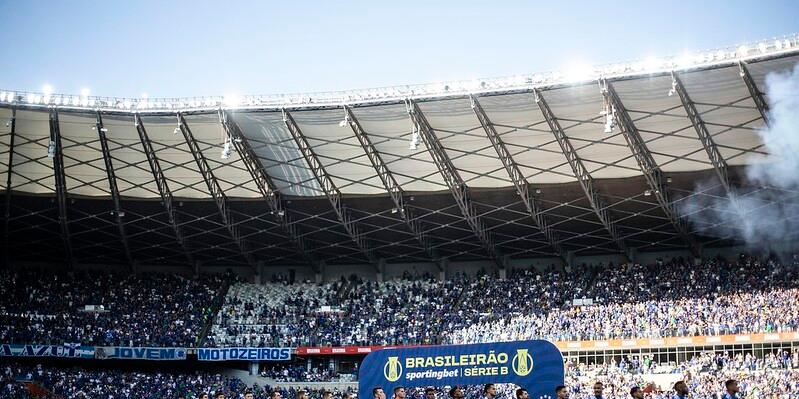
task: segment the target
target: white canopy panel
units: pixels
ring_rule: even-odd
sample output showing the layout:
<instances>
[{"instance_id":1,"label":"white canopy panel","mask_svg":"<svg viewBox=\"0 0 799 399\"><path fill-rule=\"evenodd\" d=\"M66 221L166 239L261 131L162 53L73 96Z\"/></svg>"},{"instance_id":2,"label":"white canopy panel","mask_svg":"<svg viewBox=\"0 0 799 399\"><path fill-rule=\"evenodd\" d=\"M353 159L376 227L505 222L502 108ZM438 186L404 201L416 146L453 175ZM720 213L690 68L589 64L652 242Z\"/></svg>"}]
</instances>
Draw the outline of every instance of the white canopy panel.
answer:
<instances>
[{"instance_id":1,"label":"white canopy panel","mask_svg":"<svg viewBox=\"0 0 799 399\"><path fill-rule=\"evenodd\" d=\"M109 150L111 154L118 189L121 196L126 197L151 198L161 198L135 125L133 116L110 116L103 116L103 124L108 131L106 136L108 140Z\"/></svg>"},{"instance_id":2,"label":"white canopy panel","mask_svg":"<svg viewBox=\"0 0 799 399\"><path fill-rule=\"evenodd\" d=\"M356 108L353 111L362 127L370 137L373 144L401 187L406 191L438 191L448 189L439 175L438 169L427 151L426 145L422 139L417 148L413 150L409 148L413 127L404 104L393 105Z\"/></svg>"},{"instance_id":3,"label":"white canopy panel","mask_svg":"<svg viewBox=\"0 0 799 399\"><path fill-rule=\"evenodd\" d=\"M428 122L435 131L437 137L444 147L447 154L468 187L482 187L486 188L505 187L512 185L507 174L478 119L472 110L468 99L454 99L448 100L419 103L419 107L424 114Z\"/></svg>"},{"instance_id":4,"label":"white canopy panel","mask_svg":"<svg viewBox=\"0 0 799 399\"><path fill-rule=\"evenodd\" d=\"M669 95L672 83L671 76L660 76L650 78L615 83L614 87L649 150L662 170L666 172L675 172L692 171L713 168L707 154L691 122L679 97L676 93Z\"/></svg>"},{"instance_id":5,"label":"white canopy panel","mask_svg":"<svg viewBox=\"0 0 799 399\"><path fill-rule=\"evenodd\" d=\"M296 144L285 126L280 113L276 112L267 112L263 113L238 113L234 117L244 133L249 144L261 162L268 176L270 176L277 189L284 194L304 196L320 196L324 195L298 149Z\"/></svg>"},{"instance_id":6,"label":"white canopy panel","mask_svg":"<svg viewBox=\"0 0 799 399\"><path fill-rule=\"evenodd\" d=\"M17 110L16 123L14 154L14 161L12 168L11 190L37 194L48 194L55 193L55 183L53 171L53 160L47 156L50 139L49 116L47 112Z\"/></svg>"},{"instance_id":7,"label":"white canopy panel","mask_svg":"<svg viewBox=\"0 0 799 399\"><path fill-rule=\"evenodd\" d=\"M11 152L11 127L12 109L0 109L0 189L6 190L9 163Z\"/></svg>"},{"instance_id":8,"label":"white canopy panel","mask_svg":"<svg viewBox=\"0 0 799 399\"><path fill-rule=\"evenodd\" d=\"M178 125L177 118L173 116L142 116L141 120L145 127L155 153L173 196L179 198L206 198L210 197L207 186L188 147L183 136L179 130L176 134L175 129Z\"/></svg>"},{"instance_id":9,"label":"white canopy panel","mask_svg":"<svg viewBox=\"0 0 799 399\"><path fill-rule=\"evenodd\" d=\"M535 184L562 183L577 181L564 156L560 147L535 102L532 93L481 97L479 101L503 141L522 172L530 183Z\"/></svg>"},{"instance_id":10,"label":"white canopy panel","mask_svg":"<svg viewBox=\"0 0 799 399\"><path fill-rule=\"evenodd\" d=\"M186 115L185 120L206 161L213 172L215 178L223 191L228 197L249 198L261 197L261 194L238 153L232 147L227 159L222 159L222 153L224 146L226 134L217 114L206 114L204 115Z\"/></svg>"},{"instance_id":11,"label":"white canopy panel","mask_svg":"<svg viewBox=\"0 0 799 399\"><path fill-rule=\"evenodd\" d=\"M349 125L343 127L338 124L344 120L344 109L337 110L305 111L292 112L292 116L315 153L338 189L342 192L364 194L382 194L386 191L358 140Z\"/></svg>"},{"instance_id":12,"label":"white canopy panel","mask_svg":"<svg viewBox=\"0 0 799 399\"><path fill-rule=\"evenodd\" d=\"M76 115L59 112L59 126L63 150L64 170L66 181L67 192L71 194L91 196L110 195L110 190L100 141L95 124L97 119L82 115Z\"/></svg>"},{"instance_id":13,"label":"white canopy panel","mask_svg":"<svg viewBox=\"0 0 799 399\"><path fill-rule=\"evenodd\" d=\"M757 162L764 154L761 141L757 130L763 127L764 123L742 79L737 66L705 71L687 73L683 75L683 82L706 126L718 147L720 152L729 165L744 165L748 163Z\"/></svg>"},{"instance_id":14,"label":"white canopy panel","mask_svg":"<svg viewBox=\"0 0 799 399\"><path fill-rule=\"evenodd\" d=\"M612 134L604 133L604 116L599 113L603 110L603 101L598 85L589 84L584 86L570 87L543 92L543 95L588 171L594 179L607 178L618 178L634 176L641 174L636 162L631 153L622 134L616 128Z\"/></svg>"}]
</instances>

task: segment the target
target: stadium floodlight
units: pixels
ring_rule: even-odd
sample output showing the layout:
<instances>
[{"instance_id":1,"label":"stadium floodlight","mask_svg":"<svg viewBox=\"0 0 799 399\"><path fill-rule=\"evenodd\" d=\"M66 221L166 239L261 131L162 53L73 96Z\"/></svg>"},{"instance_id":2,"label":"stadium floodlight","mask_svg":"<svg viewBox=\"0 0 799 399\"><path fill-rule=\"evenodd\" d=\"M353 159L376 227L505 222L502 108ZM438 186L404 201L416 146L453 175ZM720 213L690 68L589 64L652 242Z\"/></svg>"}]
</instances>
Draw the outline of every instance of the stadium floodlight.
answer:
<instances>
[{"instance_id":1,"label":"stadium floodlight","mask_svg":"<svg viewBox=\"0 0 799 399\"><path fill-rule=\"evenodd\" d=\"M53 90L53 89L49 84L45 84L42 89L43 94L42 99L43 103L47 104L50 103L51 97Z\"/></svg>"},{"instance_id":2,"label":"stadium floodlight","mask_svg":"<svg viewBox=\"0 0 799 399\"><path fill-rule=\"evenodd\" d=\"M742 46L739 46L737 52L738 56L742 57L746 57L748 54L749 50L748 46L744 45L740 45Z\"/></svg>"},{"instance_id":3,"label":"stadium floodlight","mask_svg":"<svg viewBox=\"0 0 799 399\"><path fill-rule=\"evenodd\" d=\"M339 127L343 127L342 128L349 126L351 122L348 111L347 110L345 106L344 108L344 118L343 120L339 122Z\"/></svg>"},{"instance_id":4,"label":"stadium floodlight","mask_svg":"<svg viewBox=\"0 0 799 399\"><path fill-rule=\"evenodd\" d=\"M661 69L661 61L658 59L654 57L648 57L644 62L644 66L645 70L649 72L653 72L658 70Z\"/></svg>"},{"instance_id":5,"label":"stadium floodlight","mask_svg":"<svg viewBox=\"0 0 799 399\"><path fill-rule=\"evenodd\" d=\"M230 107L235 107L241 104L242 100L239 96L235 95L227 95L223 97L223 104Z\"/></svg>"},{"instance_id":6,"label":"stadium floodlight","mask_svg":"<svg viewBox=\"0 0 799 399\"><path fill-rule=\"evenodd\" d=\"M418 146L421 142L421 138L419 133L415 128L412 133L411 138L409 144L409 149L412 150L417 150Z\"/></svg>"},{"instance_id":7,"label":"stadium floodlight","mask_svg":"<svg viewBox=\"0 0 799 399\"><path fill-rule=\"evenodd\" d=\"M609 134L613 132L614 124L614 120L613 113L612 111L606 114L606 119L604 127L604 133Z\"/></svg>"},{"instance_id":8,"label":"stadium floodlight","mask_svg":"<svg viewBox=\"0 0 799 399\"><path fill-rule=\"evenodd\" d=\"M230 138L227 138L224 144L223 149L221 155L221 159L229 159L231 155L232 150L231 147L231 143L232 145Z\"/></svg>"},{"instance_id":9,"label":"stadium floodlight","mask_svg":"<svg viewBox=\"0 0 799 399\"><path fill-rule=\"evenodd\" d=\"M674 74L674 72L672 72L672 80L671 89L669 90L668 95L670 97L677 93L677 83L676 78Z\"/></svg>"},{"instance_id":10,"label":"stadium floodlight","mask_svg":"<svg viewBox=\"0 0 799 399\"><path fill-rule=\"evenodd\" d=\"M49 142L47 154L48 158L53 158L55 157L56 145L55 141L52 140Z\"/></svg>"},{"instance_id":11,"label":"stadium floodlight","mask_svg":"<svg viewBox=\"0 0 799 399\"><path fill-rule=\"evenodd\" d=\"M589 65L581 63L576 63L566 70L565 74L564 79L566 83L573 83L585 81L589 80L593 80L595 74L593 69Z\"/></svg>"}]
</instances>

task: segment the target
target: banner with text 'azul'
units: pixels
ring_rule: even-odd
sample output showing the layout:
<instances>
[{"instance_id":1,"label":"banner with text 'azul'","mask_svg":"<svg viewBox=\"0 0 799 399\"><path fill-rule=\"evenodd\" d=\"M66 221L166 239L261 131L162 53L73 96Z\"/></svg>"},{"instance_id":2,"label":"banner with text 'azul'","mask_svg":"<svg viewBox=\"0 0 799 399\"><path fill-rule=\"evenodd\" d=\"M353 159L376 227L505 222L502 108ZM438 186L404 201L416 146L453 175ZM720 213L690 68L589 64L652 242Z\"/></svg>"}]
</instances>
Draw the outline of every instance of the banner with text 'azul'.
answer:
<instances>
[{"instance_id":1,"label":"banner with text 'azul'","mask_svg":"<svg viewBox=\"0 0 799 399\"><path fill-rule=\"evenodd\" d=\"M162 347L157 348L153 347L96 347L95 352L96 359L119 359L142 360L186 360L186 348L180 348Z\"/></svg>"},{"instance_id":2,"label":"banner with text 'azul'","mask_svg":"<svg viewBox=\"0 0 799 399\"><path fill-rule=\"evenodd\" d=\"M374 387L382 387L388 396L392 389L399 386L412 387L470 385L479 385L491 383L513 383L528 390L531 399L547 396L554 397L554 388L564 382L564 368L562 354L555 345L548 341L540 340L444 346L427 346L379 350L370 354L364 359L359 372L359 392L371 392Z\"/></svg>"},{"instance_id":3,"label":"banner with text 'azul'","mask_svg":"<svg viewBox=\"0 0 799 399\"><path fill-rule=\"evenodd\" d=\"M199 361L286 361L291 359L291 348L199 348L197 351L197 357Z\"/></svg>"},{"instance_id":4,"label":"banner with text 'azul'","mask_svg":"<svg viewBox=\"0 0 799 399\"><path fill-rule=\"evenodd\" d=\"M17 356L22 357L52 357L75 358L84 358L89 359L94 358L95 347L91 346L83 346L79 343L65 343L62 345L34 345L12 344L2 344L0 347L0 356L5 357Z\"/></svg>"}]
</instances>

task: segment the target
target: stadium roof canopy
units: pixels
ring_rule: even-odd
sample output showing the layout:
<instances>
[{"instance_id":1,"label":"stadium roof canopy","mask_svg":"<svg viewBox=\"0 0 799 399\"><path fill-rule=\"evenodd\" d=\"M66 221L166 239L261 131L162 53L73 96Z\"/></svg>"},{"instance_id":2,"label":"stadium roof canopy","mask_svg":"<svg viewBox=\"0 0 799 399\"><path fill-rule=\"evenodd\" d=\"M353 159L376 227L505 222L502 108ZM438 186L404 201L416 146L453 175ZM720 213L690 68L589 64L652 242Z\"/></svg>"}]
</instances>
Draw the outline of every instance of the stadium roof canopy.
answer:
<instances>
[{"instance_id":1,"label":"stadium roof canopy","mask_svg":"<svg viewBox=\"0 0 799 399\"><path fill-rule=\"evenodd\" d=\"M679 57L605 66L567 74L550 73L507 78L332 93L235 98L130 99L0 91L0 144L0 184L4 194L4 246L11 261L153 264L242 264L319 265L490 259L502 266L510 258L560 256L691 249L732 244L731 237L707 237L699 233L709 227L687 222L679 204L691 197L725 198L733 187L745 194L772 189L747 183L741 168L766 156L757 130L766 126L769 98L764 92L766 74L792 68L799 60L799 40L795 37Z\"/></svg>"}]
</instances>

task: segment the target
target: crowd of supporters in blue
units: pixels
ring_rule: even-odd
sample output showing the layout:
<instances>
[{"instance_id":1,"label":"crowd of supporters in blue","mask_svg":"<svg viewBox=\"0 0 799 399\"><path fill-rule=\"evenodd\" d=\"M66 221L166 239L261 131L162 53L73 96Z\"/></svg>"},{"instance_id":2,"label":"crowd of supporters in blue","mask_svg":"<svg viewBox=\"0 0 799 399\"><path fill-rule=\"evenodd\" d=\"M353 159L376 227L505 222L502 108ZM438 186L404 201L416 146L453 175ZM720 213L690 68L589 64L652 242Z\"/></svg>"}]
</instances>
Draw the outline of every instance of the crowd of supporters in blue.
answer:
<instances>
[{"instance_id":1,"label":"crowd of supporters in blue","mask_svg":"<svg viewBox=\"0 0 799 399\"><path fill-rule=\"evenodd\" d=\"M195 347L199 331L212 316L213 304L221 300L230 275L201 275L195 278L163 274L126 274L91 271L60 272L20 270L0 272L0 343L45 344L79 343L100 346L132 346ZM86 305L95 306L95 310L87 311Z\"/></svg>"},{"instance_id":2,"label":"crowd of supporters in blue","mask_svg":"<svg viewBox=\"0 0 799 399\"><path fill-rule=\"evenodd\" d=\"M514 269L504 281L486 274L475 276L457 275L442 283L427 276L407 276L403 279L378 283L355 278L319 285L284 281L259 285L233 281L230 275L201 275L193 278L160 274L129 275L95 272L62 273L23 271L0 272L0 343L51 343L78 342L89 345L162 346L195 347L205 324L214 317L213 327L202 344L208 346L316 346L426 344L486 342L537 338L569 340L733 334L757 332L797 331L799 323L799 260L780 261L741 256L736 262L713 258L700 265L681 259L647 265L640 264L581 266L569 271L525 269ZM573 306L572 299L591 298L593 306ZM215 317L211 311L226 293L224 303ZM102 310L85 311L85 305L102 306Z\"/></svg>"},{"instance_id":3,"label":"crowd of supporters in blue","mask_svg":"<svg viewBox=\"0 0 799 399\"><path fill-rule=\"evenodd\" d=\"M368 392L359 394L356 389L292 388L255 384L249 385L239 379L205 372L186 373L125 371L110 369L57 368L38 365L33 366L14 363L2 364L0 376L0 397L14 399L50 398L155 399L201 398L250 399L246 396L249 392L254 399L353 399L359 397L366 399L386 399ZM736 398L765 398L794 399L799 397L799 365L790 361L773 361L777 356L736 361L732 359L722 360L726 354L701 354L687 362L658 371L673 374L683 382L693 398L724 399L726 380L736 380L740 391ZM646 379L646 375L632 373L619 364L585 365L568 363L562 398L573 399L628 399L633 387L639 387L646 399L661 399L684 398L672 383L665 387ZM509 384L497 384L495 397L486 394L481 386L462 386L463 399L516 399L516 386ZM406 399L430 398L424 394L428 387L407 387ZM454 398L450 387L432 387L436 399ZM595 395L596 386L600 386L599 395ZM392 399L403 399L393 394Z\"/></svg>"},{"instance_id":4,"label":"crowd of supporters in blue","mask_svg":"<svg viewBox=\"0 0 799 399\"><path fill-rule=\"evenodd\" d=\"M540 338L555 340L580 340L799 331L799 257L776 259L742 255L733 260L709 259L700 264L680 258L648 264L581 265L568 270L513 269L505 280L486 273L469 276L458 274L442 282L425 275L406 274L403 278L379 283L353 277L323 284L290 281L280 278L265 284L248 284L227 273L189 277L154 273L124 274L90 271L61 272L22 270L0 272L0 343L53 344L72 342L100 346L318 346L424 344L490 342ZM799 360L796 352L768 354L758 358L718 353L705 354L680 365L655 365L650 359L629 358L617 364L567 365L566 389L570 398L587 397L594 381L602 382L605 399L628 398L630 386L640 385L651 399L671 398L671 387L657 387L641 377L646 372L680 373L696 396L721 399L723 379L739 379L744 393L758 392L758 397L799 398ZM257 398L267 398L277 389L283 398L296 399L298 390L246 385L242 380L206 373L155 373L23 365L2 360L0 398L31 398L30 382L55 398L166 398L193 397L220 392L236 399L251 391ZM293 365L278 365L265 372L276 383L290 381L330 381L340 377L332 372L309 373ZM465 398L483 398L481 387L466 387ZM501 386L499 399L515 397L514 387ZM573 299L591 298L591 306L574 306ZM305 389L310 398L322 397L323 389ZM409 397L422 398L425 391L409 388ZM338 399L356 392L331 392ZM439 389L437 398L446 398L450 392Z\"/></svg>"},{"instance_id":5,"label":"crowd of supporters in blue","mask_svg":"<svg viewBox=\"0 0 799 399\"><path fill-rule=\"evenodd\" d=\"M515 269L503 281L489 275L473 276L456 275L444 283L424 276L380 283L355 278L322 286L282 282L263 285L237 284L229 293L204 344L212 346L295 346L395 345L488 342L541 338L553 340L591 340L616 338L659 337L795 331L799 326L799 261L795 258L780 262L774 259L761 259L742 255L736 260L710 259L698 265L691 260L677 259L645 265L638 264L581 266L569 271L542 271L534 269ZM573 306L574 298L591 298L592 306ZM263 299L272 292L287 299L271 303ZM334 311L322 311L325 305Z\"/></svg>"}]
</instances>

